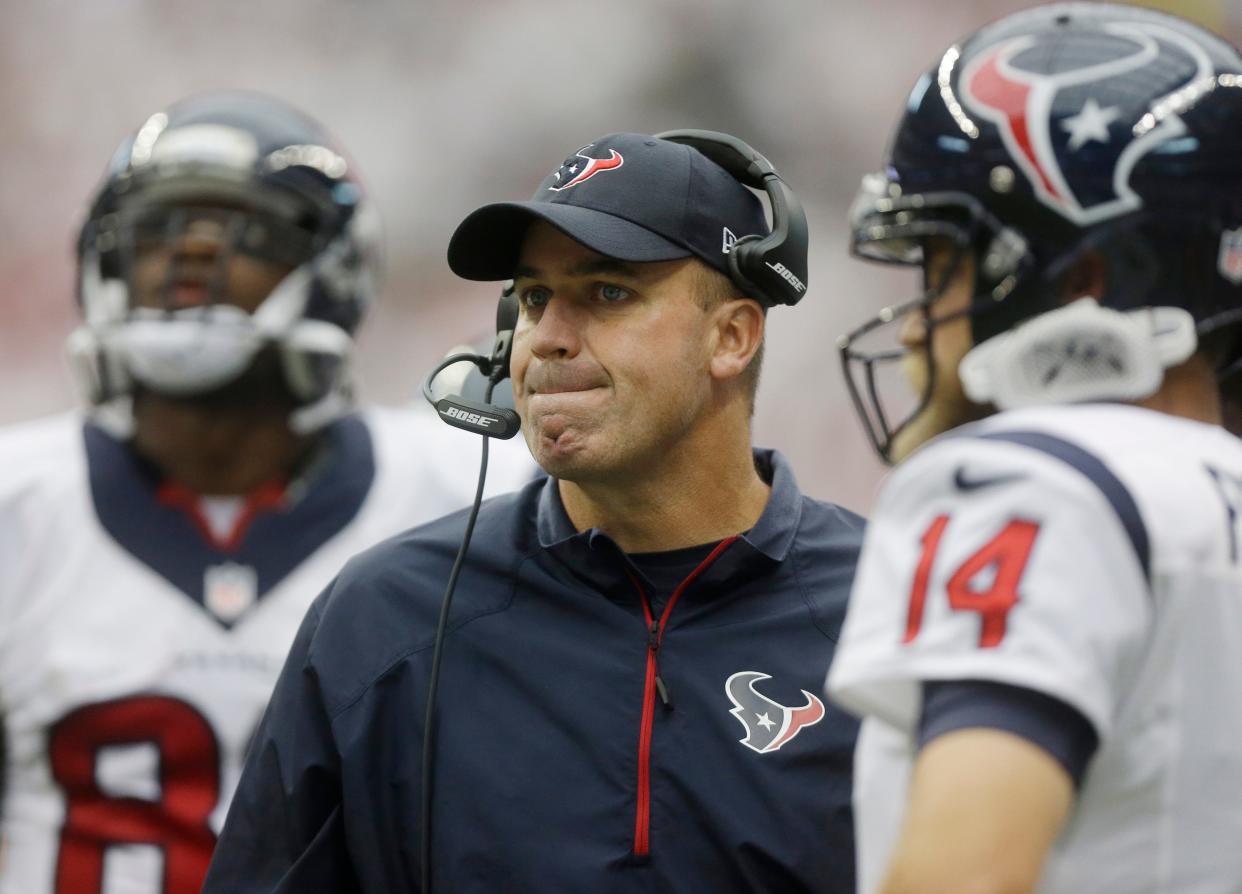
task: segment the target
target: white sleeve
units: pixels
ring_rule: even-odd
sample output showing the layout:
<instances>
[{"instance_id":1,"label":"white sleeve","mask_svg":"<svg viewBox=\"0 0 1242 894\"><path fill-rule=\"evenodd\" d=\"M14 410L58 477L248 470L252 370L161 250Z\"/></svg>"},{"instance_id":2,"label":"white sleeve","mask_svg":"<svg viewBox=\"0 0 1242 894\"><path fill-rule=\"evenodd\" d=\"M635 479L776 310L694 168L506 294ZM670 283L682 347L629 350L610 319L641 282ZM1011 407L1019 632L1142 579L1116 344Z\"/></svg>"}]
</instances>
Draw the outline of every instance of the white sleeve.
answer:
<instances>
[{"instance_id":1,"label":"white sleeve","mask_svg":"<svg viewBox=\"0 0 1242 894\"><path fill-rule=\"evenodd\" d=\"M0 715L5 714L11 695L9 681L20 668L14 655L31 619L37 617L37 602L33 602L33 580L44 567L52 567L63 558L65 543L55 543L52 535L57 520L64 520L65 503L47 483L72 479L77 473L78 452L76 439L69 447L65 433L78 434L81 423L56 419L32 433L35 423L0 430Z\"/></svg>"},{"instance_id":2,"label":"white sleeve","mask_svg":"<svg viewBox=\"0 0 1242 894\"><path fill-rule=\"evenodd\" d=\"M920 716L923 680L986 680L1029 688L1061 700L1084 714L1102 739L1109 731L1145 640L1153 609L1146 571L1125 522L1098 482L1061 458L1019 444L968 438L949 438L923 449L893 474L882 493L866 537L846 619L827 682L830 697L859 716L874 715L903 730L912 731ZM967 487L954 483L960 473Z\"/></svg>"},{"instance_id":3,"label":"white sleeve","mask_svg":"<svg viewBox=\"0 0 1242 894\"><path fill-rule=\"evenodd\" d=\"M413 405L405 408L368 407L366 417L374 439L379 473L388 481L398 482L396 489L409 495L417 504L417 523L425 522L470 505L476 492L483 438L443 423L429 405ZM520 433L510 440L491 439L484 497L490 497L518 489L533 480L539 471Z\"/></svg>"},{"instance_id":4,"label":"white sleeve","mask_svg":"<svg viewBox=\"0 0 1242 894\"><path fill-rule=\"evenodd\" d=\"M17 604L16 599L16 570L19 566L21 545L16 510L4 494L0 492L0 671L4 666L4 656L10 653L11 647L9 637L16 625ZM2 723L7 698L2 674L0 674L0 723ZM4 731L0 727L0 736Z\"/></svg>"}]
</instances>

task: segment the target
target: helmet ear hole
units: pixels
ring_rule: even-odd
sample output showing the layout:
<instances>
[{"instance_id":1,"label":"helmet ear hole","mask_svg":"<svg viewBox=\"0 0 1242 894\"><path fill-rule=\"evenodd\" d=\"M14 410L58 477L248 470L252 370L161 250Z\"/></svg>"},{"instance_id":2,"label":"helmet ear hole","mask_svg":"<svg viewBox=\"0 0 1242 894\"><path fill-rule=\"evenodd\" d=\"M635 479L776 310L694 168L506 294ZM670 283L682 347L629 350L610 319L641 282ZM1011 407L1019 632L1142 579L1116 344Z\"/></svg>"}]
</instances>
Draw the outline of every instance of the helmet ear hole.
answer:
<instances>
[{"instance_id":1,"label":"helmet ear hole","mask_svg":"<svg viewBox=\"0 0 1242 894\"><path fill-rule=\"evenodd\" d=\"M1061 303L1068 303L1084 297L1100 300L1108 291L1108 261L1101 252L1093 249L1088 249L1077 257L1059 282L1058 297Z\"/></svg>"},{"instance_id":2,"label":"helmet ear hole","mask_svg":"<svg viewBox=\"0 0 1242 894\"><path fill-rule=\"evenodd\" d=\"M1028 242L1020 233L1009 227L1002 227L989 241L986 248L982 253L978 268L980 277L987 286L991 287L1018 273L1023 259L1027 257L1029 250Z\"/></svg>"}]
</instances>

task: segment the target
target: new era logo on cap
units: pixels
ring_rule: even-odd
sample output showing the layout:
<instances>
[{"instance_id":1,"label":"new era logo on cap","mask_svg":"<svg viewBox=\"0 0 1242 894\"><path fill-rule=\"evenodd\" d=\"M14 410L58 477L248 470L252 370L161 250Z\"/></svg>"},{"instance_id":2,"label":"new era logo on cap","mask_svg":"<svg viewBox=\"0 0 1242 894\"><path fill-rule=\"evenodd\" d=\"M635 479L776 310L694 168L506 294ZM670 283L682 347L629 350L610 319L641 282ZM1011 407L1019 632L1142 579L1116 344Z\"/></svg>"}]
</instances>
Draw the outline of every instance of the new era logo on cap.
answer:
<instances>
[{"instance_id":1,"label":"new era logo on cap","mask_svg":"<svg viewBox=\"0 0 1242 894\"><path fill-rule=\"evenodd\" d=\"M583 245L603 256L629 262L653 262L696 257L729 276L728 255L736 241L750 234L767 235L769 229L759 197L702 152L682 143L642 134L618 133L604 136L579 149L543 181L530 201L489 204L468 215L454 234L448 249L450 268L467 279L500 280L512 277L527 230L533 220L543 220Z\"/></svg>"}]
</instances>

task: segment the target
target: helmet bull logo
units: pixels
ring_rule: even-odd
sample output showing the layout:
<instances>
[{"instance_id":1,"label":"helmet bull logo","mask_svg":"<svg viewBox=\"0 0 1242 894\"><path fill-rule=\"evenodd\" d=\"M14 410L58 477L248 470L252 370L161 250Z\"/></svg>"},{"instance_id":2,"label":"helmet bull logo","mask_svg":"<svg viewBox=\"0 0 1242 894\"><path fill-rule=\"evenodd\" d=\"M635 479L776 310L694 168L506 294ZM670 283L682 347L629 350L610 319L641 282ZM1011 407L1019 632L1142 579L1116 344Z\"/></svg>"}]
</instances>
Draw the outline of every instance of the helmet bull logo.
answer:
<instances>
[{"instance_id":1,"label":"helmet bull logo","mask_svg":"<svg viewBox=\"0 0 1242 894\"><path fill-rule=\"evenodd\" d=\"M1069 47L1045 45L1038 36L1029 35L1004 41L974 57L963 69L959 87L965 109L996 126L1009 154L1026 176L1040 201L1077 225L1089 225L1139 208L1143 202L1129 185L1130 174L1139 160L1158 146L1187 132L1174 107L1162 109L1136 106L1122 78L1137 69L1151 67L1155 77L1166 76L1173 62L1186 79L1171 85L1168 93L1214 86L1214 70L1203 49L1176 32L1152 24L1107 24L1102 32L1080 34L1068 39L1091 41L1110 40L1117 49L1114 58L1083 67L1054 70L1076 56ZM1064 163L1073 156L1083 156L1070 165Z\"/></svg>"},{"instance_id":2,"label":"helmet bull logo","mask_svg":"<svg viewBox=\"0 0 1242 894\"><path fill-rule=\"evenodd\" d=\"M800 730L818 723L825 715L825 708L821 700L805 690L806 704L796 708L787 707L759 693L753 686L757 682L770 679L770 675L752 671L743 671L732 674L727 680L725 686L726 693L735 706L730 712L741 722L747 734L738 742L761 754L776 751L793 738Z\"/></svg>"}]
</instances>

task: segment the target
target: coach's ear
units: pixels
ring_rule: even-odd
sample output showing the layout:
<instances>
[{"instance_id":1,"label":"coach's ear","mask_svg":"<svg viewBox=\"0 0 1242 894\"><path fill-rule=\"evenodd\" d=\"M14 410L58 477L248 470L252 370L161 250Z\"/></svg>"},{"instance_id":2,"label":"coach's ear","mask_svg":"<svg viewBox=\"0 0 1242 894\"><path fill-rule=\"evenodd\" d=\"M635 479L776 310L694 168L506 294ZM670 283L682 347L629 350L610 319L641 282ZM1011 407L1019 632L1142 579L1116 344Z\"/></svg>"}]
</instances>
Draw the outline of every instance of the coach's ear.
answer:
<instances>
[{"instance_id":1,"label":"coach's ear","mask_svg":"<svg viewBox=\"0 0 1242 894\"><path fill-rule=\"evenodd\" d=\"M753 299L740 297L722 302L712 313L713 339L709 368L712 378L719 381L733 379L745 373L762 344L765 330L765 315L759 302Z\"/></svg>"}]
</instances>

